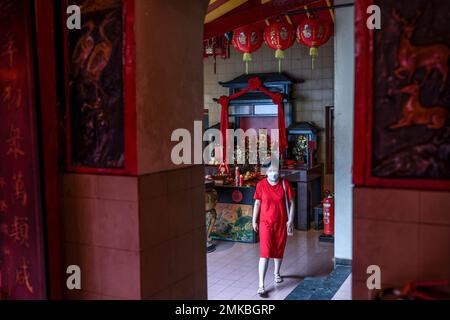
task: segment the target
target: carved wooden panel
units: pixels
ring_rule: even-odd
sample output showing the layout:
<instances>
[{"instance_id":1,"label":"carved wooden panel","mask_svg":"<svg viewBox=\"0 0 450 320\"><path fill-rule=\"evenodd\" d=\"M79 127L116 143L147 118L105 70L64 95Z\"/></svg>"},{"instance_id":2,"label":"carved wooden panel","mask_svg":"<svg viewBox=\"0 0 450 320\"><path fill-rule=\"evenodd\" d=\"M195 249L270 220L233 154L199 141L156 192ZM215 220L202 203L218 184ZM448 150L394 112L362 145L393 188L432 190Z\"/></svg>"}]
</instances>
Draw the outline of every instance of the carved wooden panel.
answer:
<instances>
[{"instance_id":1,"label":"carved wooden panel","mask_svg":"<svg viewBox=\"0 0 450 320\"><path fill-rule=\"evenodd\" d=\"M117 173L130 173L135 171L135 125L134 76L133 25L133 1L125 0L71 0L66 3L81 6L82 18L82 30L65 30L66 89L67 111L67 166L69 170L74 171Z\"/></svg>"},{"instance_id":2,"label":"carved wooden panel","mask_svg":"<svg viewBox=\"0 0 450 320\"><path fill-rule=\"evenodd\" d=\"M450 10L450 2L434 0L404 0L394 1L378 0L358 2L356 6L357 17L356 56L355 145L354 173L356 184L421 188L445 189L450 187L450 84L448 80L448 74L450 51L450 20L448 14ZM368 30L366 26L366 7L373 3L380 6L382 15L382 30Z\"/></svg>"}]
</instances>

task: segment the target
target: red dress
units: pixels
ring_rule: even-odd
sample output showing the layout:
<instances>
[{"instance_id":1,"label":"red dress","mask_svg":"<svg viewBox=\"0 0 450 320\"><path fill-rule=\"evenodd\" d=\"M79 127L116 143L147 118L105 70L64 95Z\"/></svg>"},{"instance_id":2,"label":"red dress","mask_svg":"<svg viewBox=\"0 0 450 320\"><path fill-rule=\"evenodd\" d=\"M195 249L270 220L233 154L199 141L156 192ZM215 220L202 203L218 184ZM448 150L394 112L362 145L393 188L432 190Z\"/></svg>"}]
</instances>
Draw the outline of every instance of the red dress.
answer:
<instances>
[{"instance_id":1,"label":"red dress","mask_svg":"<svg viewBox=\"0 0 450 320\"><path fill-rule=\"evenodd\" d=\"M262 201L261 202L259 221L260 255L263 258L275 258L279 259L283 258L287 235L287 226L288 214L286 210L286 206L284 196L284 190L282 184L284 182L289 202L294 197L292 188L288 182L282 179L274 186L270 185L266 178L257 183L254 199Z\"/></svg>"}]
</instances>

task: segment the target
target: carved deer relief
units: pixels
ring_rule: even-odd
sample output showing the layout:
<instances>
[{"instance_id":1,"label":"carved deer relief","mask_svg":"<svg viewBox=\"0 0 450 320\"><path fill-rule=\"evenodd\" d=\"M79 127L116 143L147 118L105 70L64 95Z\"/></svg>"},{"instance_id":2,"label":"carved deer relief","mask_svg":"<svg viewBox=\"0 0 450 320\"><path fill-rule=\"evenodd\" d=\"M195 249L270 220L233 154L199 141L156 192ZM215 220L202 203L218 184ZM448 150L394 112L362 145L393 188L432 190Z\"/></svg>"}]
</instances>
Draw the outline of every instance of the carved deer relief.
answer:
<instances>
[{"instance_id":1,"label":"carved deer relief","mask_svg":"<svg viewBox=\"0 0 450 320\"><path fill-rule=\"evenodd\" d=\"M431 129L440 129L444 127L449 117L449 112L445 107L441 106L425 107L421 104L419 95L420 87L418 83L413 83L393 92L394 93L405 93L409 96L403 105L403 118L398 121L397 123L390 126L391 129L399 128L412 125L425 125Z\"/></svg>"},{"instance_id":2,"label":"carved deer relief","mask_svg":"<svg viewBox=\"0 0 450 320\"><path fill-rule=\"evenodd\" d=\"M408 82L410 82L416 70L423 67L426 72L423 82L425 82L432 71L434 69L438 70L442 76L441 90L443 90L446 84L448 76L448 61L450 54L450 49L445 44L436 44L424 46L416 46L411 42L416 26L417 21L421 14L421 11L416 11L416 14L412 20L408 21L399 15L395 9L393 9L392 14L395 20L401 24L402 28L402 33L397 54L397 58L399 66L394 72L397 78L406 79L405 70L407 73Z\"/></svg>"}]
</instances>

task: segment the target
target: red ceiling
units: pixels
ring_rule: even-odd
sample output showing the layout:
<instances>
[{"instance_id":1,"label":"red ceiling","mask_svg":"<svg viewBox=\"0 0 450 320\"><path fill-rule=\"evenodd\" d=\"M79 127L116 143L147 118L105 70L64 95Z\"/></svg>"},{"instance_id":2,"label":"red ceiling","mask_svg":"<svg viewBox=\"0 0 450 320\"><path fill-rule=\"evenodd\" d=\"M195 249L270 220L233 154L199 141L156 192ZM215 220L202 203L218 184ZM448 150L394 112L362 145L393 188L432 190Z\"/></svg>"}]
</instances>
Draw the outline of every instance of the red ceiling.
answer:
<instances>
[{"instance_id":1,"label":"red ceiling","mask_svg":"<svg viewBox=\"0 0 450 320\"><path fill-rule=\"evenodd\" d=\"M213 21L205 24L204 34L204 38L207 39L217 36L222 35L226 32L232 31L237 28L250 24L257 24L264 28L265 24L264 19L273 19L278 16L282 16L289 12L300 10L304 10L306 5L308 9L327 6L327 0L271 0L263 4L261 0L248 0L247 2ZM313 13L320 18L328 21L333 26L333 21L329 9L324 10L316 11ZM299 14L295 15L289 15L294 24L297 24L306 17L306 14ZM208 7L208 12L210 12L219 6L227 2L227 0L217 0ZM333 0L329 2L333 5Z\"/></svg>"}]
</instances>

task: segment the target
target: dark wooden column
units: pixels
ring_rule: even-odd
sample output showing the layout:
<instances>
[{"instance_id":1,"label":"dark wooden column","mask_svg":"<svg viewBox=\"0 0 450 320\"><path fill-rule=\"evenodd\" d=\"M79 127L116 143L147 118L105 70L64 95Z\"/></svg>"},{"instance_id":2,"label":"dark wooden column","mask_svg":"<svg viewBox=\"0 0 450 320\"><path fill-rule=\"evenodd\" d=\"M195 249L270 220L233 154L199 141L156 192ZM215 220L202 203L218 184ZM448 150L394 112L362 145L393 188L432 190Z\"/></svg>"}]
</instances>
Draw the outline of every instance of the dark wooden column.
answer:
<instances>
[{"instance_id":1,"label":"dark wooden column","mask_svg":"<svg viewBox=\"0 0 450 320\"><path fill-rule=\"evenodd\" d=\"M62 286L63 282L62 273L61 225L60 220L58 188L58 135L57 112L56 77L54 37L54 27L53 18L54 10L52 1L44 1L34 0L35 10L36 37L37 59L37 78L40 84L39 92L40 102L40 123L42 143L42 162L44 197L44 205L47 233L46 238L47 242L49 285L49 295L50 299L62 299Z\"/></svg>"},{"instance_id":2,"label":"dark wooden column","mask_svg":"<svg viewBox=\"0 0 450 320\"><path fill-rule=\"evenodd\" d=\"M292 184L295 184L296 190L296 202L295 204L296 208L294 224L296 229L306 231L310 229L310 224L313 214L314 205L315 206L320 203L323 184L323 164L319 164L309 169L281 170L281 174Z\"/></svg>"}]
</instances>

